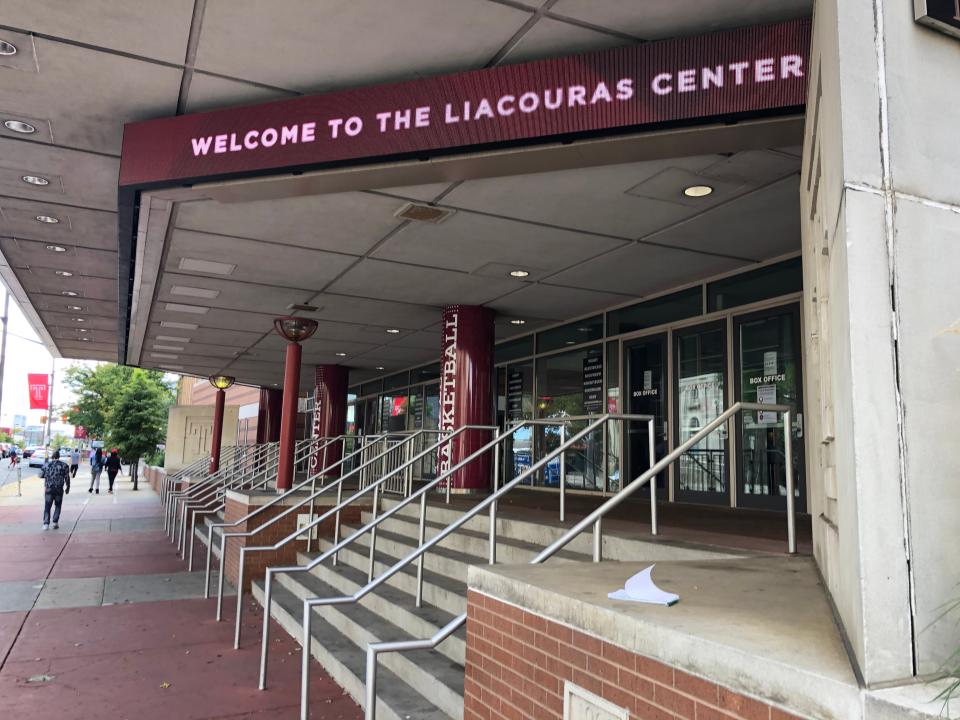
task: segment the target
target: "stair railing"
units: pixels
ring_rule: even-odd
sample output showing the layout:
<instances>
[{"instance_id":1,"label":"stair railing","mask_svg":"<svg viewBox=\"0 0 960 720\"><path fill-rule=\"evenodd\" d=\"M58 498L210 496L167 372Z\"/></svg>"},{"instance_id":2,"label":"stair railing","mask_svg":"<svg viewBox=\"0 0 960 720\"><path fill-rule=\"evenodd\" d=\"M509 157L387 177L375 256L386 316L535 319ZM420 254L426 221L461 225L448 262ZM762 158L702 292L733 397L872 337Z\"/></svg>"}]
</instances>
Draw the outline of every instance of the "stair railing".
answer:
<instances>
[{"instance_id":1,"label":"stair railing","mask_svg":"<svg viewBox=\"0 0 960 720\"><path fill-rule=\"evenodd\" d=\"M181 490L174 491L168 494L165 512L167 531L172 540L176 541L176 532L178 528L176 521L180 500L184 501L203 492L209 487L220 481L231 467L232 460L242 446L228 446L222 450L220 467L215 473L205 472L196 482L192 482L189 486Z\"/></svg>"},{"instance_id":2,"label":"stair railing","mask_svg":"<svg viewBox=\"0 0 960 720\"><path fill-rule=\"evenodd\" d=\"M301 720L307 720L309 713L309 665L311 638L310 626L313 607L356 603L416 559L419 560L417 597L418 607L422 596L422 559L427 551L442 541L486 508L490 506L490 530L491 557L495 559L496 533L496 504L498 499L513 489L582 439L612 420L645 420L652 435L654 417L649 415L601 415L547 454L444 528L429 540L424 540L424 523L427 493L441 482L447 482L458 471L490 450L494 450L498 460L500 444L525 426L521 423L502 433L496 430L494 439L379 516L374 518L346 539L336 544L304 566L280 567L267 567L264 588L264 624L261 653L260 689L264 689L269 636L270 598L268 594L273 574L308 571L367 532L371 532L371 560L375 551L375 529L382 521L395 514L404 506L415 499L421 499L421 525L418 548L399 561L351 595L322 598L304 598L303 603L303 648L301 674Z\"/></svg>"},{"instance_id":3,"label":"stair railing","mask_svg":"<svg viewBox=\"0 0 960 720\"><path fill-rule=\"evenodd\" d=\"M173 473L166 474L160 485L160 496L161 502L165 502L167 493L172 485L178 482L186 475L199 470L204 467L208 467L211 460L210 456L208 455L199 458L186 466Z\"/></svg>"},{"instance_id":4,"label":"stair railing","mask_svg":"<svg viewBox=\"0 0 960 720\"><path fill-rule=\"evenodd\" d=\"M741 411L766 411L783 413L782 424L784 428L788 554L796 554L794 479L792 465L792 406L784 405L737 402L660 460L652 463L648 469L572 527L531 560L529 564L540 564L554 555L581 533L593 526L593 562L602 561L602 517L648 483L651 490L651 508L655 501L656 477L691 448L728 421L733 426L733 418ZM465 613L454 618L430 638L404 641L368 643L366 661L365 720L376 720L376 679L377 657L380 653L433 649L463 625L468 617ZM301 719L306 720L308 711L308 699L304 691L309 675L309 646L310 636L307 630L310 614L310 601L304 599L304 624L301 693ZM417 553L425 551L426 545L422 546L385 572L396 572ZM429 542L435 545L439 536L446 537L452 524ZM492 502L494 506L500 490L481 504ZM462 517L453 524L461 524L470 518ZM480 506L466 513L472 517ZM649 437L653 438L652 423L649 429ZM491 564L496 556L491 552ZM651 448L651 462L654 456Z\"/></svg>"},{"instance_id":5,"label":"stair railing","mask_svg":"<svg viewBox=\"0 0 960 720\"><path fill-rule=\"evenodd\" d=\"M253 530L242 533L223 533L224 542L228 536L247 537L255 534L289 514L308 501L337 487L337 504L306 524L270 546L241 547L238 565L238 588L242 588L246 556L247 552L275 551L306 533L308 537L323 521L331 517L335 517L335 537L338 535L341 511L351 503L372 490L372 506L376 514L380 488L386 480L404 470L402 465L373 482L359 489L346 500L341 499L345 480L355 475L362 477L368 466L376 464L395 449L392 447L367 460L327 485L322 487L299 503L274 517ZM473 429L494 430L489 426L463 426L448 434L433 446L411 461L411 463L467 430ZM235 621L235 633L234 648L239 649L241 629L242 609L242 595L238 591ZM223 558L225 553L221 552L221 574L218 580L218 604L222 596ZM413 441L425 431L420 430L412 432L403 442L408 443ZM371 554L371 569L374 562Z\"/></svg>"},{"instance_id":6,"label":"stair railing","mask_svg":"<svg viewBox=\"0 0 960 720\"><path fill-rule=\"evenodd\" d=\"M207 553L205 575L205 598L209 598L211 570L212 540L215 530L232 527L248 522L250 519L302 489L309 483L314 490L317 477L327 474L351 458L359 451L355 450L354 452L342 457L339 461L318 471L315 475L295 485L291 488L236 520L228 522L213 523L208 526ZM323 451L326 447L335 442L356 439L362 440L364 436L341 435L334 438L330 438L318 448L317 452ZM220 576L223 576L223 559L222 555L223 545L221 543L221 555ZM218 606L222 595L222 584L221 582Z\"/></svg>"}]
</instances>

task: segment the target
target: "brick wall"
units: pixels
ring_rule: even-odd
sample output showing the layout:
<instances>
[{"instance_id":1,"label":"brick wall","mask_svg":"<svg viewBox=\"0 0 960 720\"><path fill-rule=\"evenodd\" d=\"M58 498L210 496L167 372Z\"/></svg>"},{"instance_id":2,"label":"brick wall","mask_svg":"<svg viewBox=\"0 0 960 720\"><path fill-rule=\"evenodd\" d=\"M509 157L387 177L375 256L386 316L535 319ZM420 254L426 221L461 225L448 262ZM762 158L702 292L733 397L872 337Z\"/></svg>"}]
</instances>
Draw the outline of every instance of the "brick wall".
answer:
<instances>
[{"instance_id":1,"label":"brick wall","mask_svg":"<svg viewBox=\"0 0 960 720\"><path fill-rule=\"evenodd\" d=\"M628 708L632 720L801 720L795 715L667 665L471 590L468 595L468 607L464 720L560 720L563 716L563 689L566 679L621 707Z\"/></svg>"},{"instance_id":2,"label":"brick wall","mask_svg":"<svg viewBox=\"0 0 960 720\"><path fill-rule=\"evenodd\" d=\"M296 515L309 511L306 505L250 537L230 538L227 543L225 566L225 576L235 587L237 583L241 547L272 545L296 530ZM298 552L306 551L306 540L293 540L279 550L245 553L243 592L249 591L251 580L263 578L267 566L296 564ZM285 511L289 507L278 504L260 512L249 521L228 529L228 532L243 532L257 527ZM224 513L224 521L229 523L247 515L259 506L246 504L228 496ZM341 524L357 524L360 520L362 506L351 506L341 511ZM334 518L330 517L319 525L319 537L333 538ZM318 515L328 510L331 506L317 504L314 511Z\"/></svg>"}]
</instances>

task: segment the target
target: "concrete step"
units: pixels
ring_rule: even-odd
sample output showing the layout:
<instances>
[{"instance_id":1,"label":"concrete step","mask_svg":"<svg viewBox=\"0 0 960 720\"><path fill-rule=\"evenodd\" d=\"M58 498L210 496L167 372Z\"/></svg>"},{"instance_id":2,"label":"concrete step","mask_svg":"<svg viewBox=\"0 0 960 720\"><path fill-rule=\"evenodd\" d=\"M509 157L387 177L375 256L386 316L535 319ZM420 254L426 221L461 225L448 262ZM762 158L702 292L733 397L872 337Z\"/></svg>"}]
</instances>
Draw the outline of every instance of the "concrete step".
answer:
<instances>
[{"instance_id":1,"label":"concrete step","mask_svg":"<svg viewBox=\"0 0 960 720\"><path fill-rule=\"evenodd\" d=\"M385 582L362 599L360 604L395 625L402 628L414 637L423 638L430 637L454 618L455 614L426 602L419 609L415 605L415 584L411 588L411 593ZM343 595L351 595L367 585L366 563L359 567L341 561L336 567L326 562L313 569L312 574ZM455 635L437 647L439 651L454 662L462 666L465 658L465 644L462 638ZM316 554L298 553L298 563L305 566Z\"/></svg>"},{"instance_id":2,"label":"concrete step","mask_svg":"<svg viewBox=\"0 0 960 720\"><path fill-rule=\"evenodd\" d=\"M390 653L381 656L377 676L377 715L384 720L410 720L414 718L432 720L462 720L462 669L443 657L437 663L435 651L419 651L410 653ZM362 647L348 634L357 632L356 621L347 622L345 627L339 623L349 611L334 614L332 623L323 614L315 613L312 619L310 652L338 684L342 687L362 706L364 702L366 643ZM273 590L272 616L298 643L302 637L302 599L284 583L277 583ZM312 595L322 592L323 582L306 574L307 584L297 583ZM263 604L262 582L254 581L252 588L254 597ZM452 697L459 697L459 704L446 708L430 700L435 696L448 704ZM393 628L389 632L400 633L389 639L399 639L403 632ZM367 632L367 642L373 640L376 634ZM412 675L405 674L411 667L415 669ZM383 625L374 625L378 631L383 631ZM445 680L451 683L440 688ZM394 669L402 667L400 674Z\"/></svg>"},{"instance_id":3,"label":"concrete step","mask_svg":"<svg viewBox=\"0 0 960 720\"><path fill-rule=\"evenodd\" d=\"M666 539L659 536L626 536L608 531L603 534L602 554L605 559L628 561L640 559L655 561L731 559L756 555L761 553L742 551L716 546ZM575 522L571 519L560 525L558 518L545 522L506 517L501 513L497 519L498 548L501 539L513 539L542 549L562 536ZM445 526L461 518L464 510L447 506L438 498L427 506L427 522ZM566 545L565 551L592 557L592 530L587 530ZM462 529L487 536L489 526L489 510L485 511L467 522ZM404 506L388 521L401 518L415 525L419 522L419 502L411 502ZM400 500L386 496L382 501L385 510L399 504ZM409 526L403 526L404 531L409 530Z\"/></svg>"},{"instance_id":4,"label":"concrete step","mask_svg":"<svg viewBox=\"0 0 960 720\"><path fill-rule=\"evenodd\" d=\"M427 565L424 570L423 585L423 603L439 608L451 615L458 615L466 611L466 583L436 572ZM342 563L359 570L365 579L368 566L368 549L349 546L340 551L338 568ZM413 598L416 592L416 565L408 565L388 580L386 584L399 589ZM378 549L375 565L375 573L380 574L396 563L399 559ZM332 542L322 539L320 547L324 551L332 547Z\"/></svg>"}]
</instances>

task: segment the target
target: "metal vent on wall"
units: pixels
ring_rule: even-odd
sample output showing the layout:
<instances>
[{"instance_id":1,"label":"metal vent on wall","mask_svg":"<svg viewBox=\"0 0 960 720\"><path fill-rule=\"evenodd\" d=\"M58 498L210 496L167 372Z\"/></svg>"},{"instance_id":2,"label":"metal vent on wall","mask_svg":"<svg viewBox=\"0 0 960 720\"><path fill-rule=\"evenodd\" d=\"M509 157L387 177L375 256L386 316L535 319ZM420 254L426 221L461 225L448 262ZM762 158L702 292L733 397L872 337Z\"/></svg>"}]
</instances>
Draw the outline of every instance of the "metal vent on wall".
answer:
<instances>
[{"instance_id":1,"label":"metal vent on wall","mask_svg":"<svg viewBox=\"0 0 960 720\"><path fill-rule=\"evenodd\" d=\"M395 217L413 221L426 222L437 224L441 223L454 213L454 210L423 204L410 202L406 204L394 213Z\"/></svg>"},{"instance_id":2,"label":"metal vent on wall","mask_svg":"<svg viewBox=\"0 0 960 720\"><path fill-rule=\"evenodd\" d=\"M287 310L295 311L299 311L303 312L314 313L320 310L320 306L311 305L305 304L291 304L287 306Z\"/></svg>"}]
</instances>

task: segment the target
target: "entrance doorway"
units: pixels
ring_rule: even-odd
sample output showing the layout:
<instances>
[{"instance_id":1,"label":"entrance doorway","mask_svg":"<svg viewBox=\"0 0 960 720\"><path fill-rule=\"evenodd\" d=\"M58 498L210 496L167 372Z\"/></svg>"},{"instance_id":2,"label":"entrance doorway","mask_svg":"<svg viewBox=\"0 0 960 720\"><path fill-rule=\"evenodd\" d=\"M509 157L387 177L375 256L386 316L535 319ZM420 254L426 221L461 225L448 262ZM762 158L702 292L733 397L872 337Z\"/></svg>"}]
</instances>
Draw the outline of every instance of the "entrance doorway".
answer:
<instances>
[{"instance_id":1,"label":"entrance doorway","mask_svg":"<svg viewBox=\"0 0 960 720\"><path fill-rule=\"evenodd\" d=\"M802 409L802 391L799 305L794 305L740 316L734 319L736 378L736 396L747 402L790 404L795 408L793 434L793 465L797 511L805 512L805 496L803 474ZM773 412L750 412L744 411L738 424L737 502L739 506L782 510L786 509L785 445L781 414Z\"/></svg>"},{"instance_id":2,"label":"entrance doorway","mask_svg":"<svg viewBox=\"0 0 960 720\"><path fill-rule=\"evenodd\" d=\"M667 391L667 336L665 332L624 343L624 368L625 382L628 389L628 413L654 415L654 446L655 458L662 458L667 452L667 434L666 413ZM638 477L650 467L648 425L644 422L625 423L628 476L624 478L624 483L628 484ZM662 471L656 476L657 498L668 499L668 471Z\"/></svg>"},{"instance_id":3,"label":"entrance doorway","mask_svg":"<svg viewBox=\"0 0 960 720\"><path fill-rule=\"evenodd\" d=\"M675 376L674 417L677 445L682 444L721 414L726 407L727 371L726 324L723 320L674 330L674 370ZM728 504L730 500L728 485L728 438L725 424L687 451L677 462L676 499L681 501L717 504Z\"/></svg>"}]
</instances>

